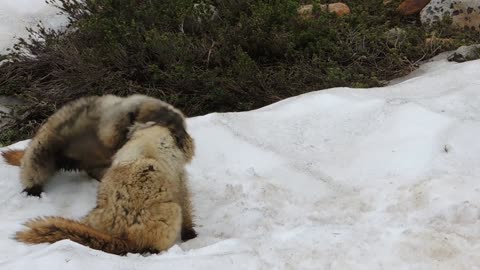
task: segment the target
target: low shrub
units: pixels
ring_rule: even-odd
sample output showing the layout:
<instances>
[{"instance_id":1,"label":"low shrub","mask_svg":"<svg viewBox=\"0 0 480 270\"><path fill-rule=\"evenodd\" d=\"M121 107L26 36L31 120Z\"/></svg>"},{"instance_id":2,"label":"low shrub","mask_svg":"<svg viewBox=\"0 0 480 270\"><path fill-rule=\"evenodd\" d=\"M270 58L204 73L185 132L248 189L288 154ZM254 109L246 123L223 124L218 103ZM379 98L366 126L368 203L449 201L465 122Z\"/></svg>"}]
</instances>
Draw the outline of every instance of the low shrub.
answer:
<instances>
[{"instance_id":1,"label":"low shrub","mask_svg":"<svg viewBox=\"0 0 480 270\"><path fill-rule=\"evenodd\" d=\"M421 27L417 17L402 17L393 12L399 1L384 5L382 0L355 0L345 1L351 8L351 15L339 17L315 7L313 19L305 19L297 14L298 6L311 2L291 0L184 0L166 1L133 0L46 0L57 7L69 18L69 26L59 30L47 29L41 25L30 30L30 36L19 41L5 58L10 62L0 66L0 95L16 95L27 102L13 111L15 120L2 131L15 130L0 138L4 143L32 136L36 127L58 108L67 102L82 96L108 94L125 95L141 93L157 97L173 104L191 116L215 112L251 110L302 93L338 86L357 87L382 86L386 81L409 73L423 60L445 50L472 42L479 37L478 33L453 31L446 23L427 28ZM453 38L454 42L425 44L425 39L430 36Z\"/></svg>"}]
</instances>

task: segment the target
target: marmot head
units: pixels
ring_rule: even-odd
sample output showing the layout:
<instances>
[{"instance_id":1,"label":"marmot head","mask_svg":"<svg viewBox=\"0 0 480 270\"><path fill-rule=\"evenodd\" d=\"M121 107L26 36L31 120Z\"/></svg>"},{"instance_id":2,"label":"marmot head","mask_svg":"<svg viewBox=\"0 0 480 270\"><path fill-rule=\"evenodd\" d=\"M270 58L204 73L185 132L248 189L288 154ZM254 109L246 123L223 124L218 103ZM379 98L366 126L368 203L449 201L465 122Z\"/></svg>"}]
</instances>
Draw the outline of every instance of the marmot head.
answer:
<instances>
[{"instance_id":1,"label":"marmot head","mask_svg":"<svg viewBox=\"0 0 480 270\"><path fill-rule=\"evenodd\" d=\"M141 95L134 95L128 98L131 100L136 100L137 104L132 111L128 114L130 125L139 124L144 128L156 124L169 128L169 129L176 141L178 147L186 152L193 152L193 150L187 150L192 148L189 136L186 131L185 117L182 112L171 105L158 99L153 98Z\"/></svg>"},{"instance_id":2,"label":"marmot head","mask_svg":"<svg viewBox=\"0 0 480 270\"><path fill-rule=\"evenodd\" d=\"M166 128L175 141L175 143L180 150L184 153L185 160L188 164L192 160L195 150L194 140L190 136L182 126L181 131L177 129L173 130L171 128L162 124L151 121L150 122L144 123L137 122L130 126L127 138L128 140L140 132L153 128L160 127L165 130ZM178 137L179 132L182 136L181 141Z\"/></svg>"},{"instance_id":3,"label":"marmot head","mask_svg":"<svg viewBox=\"0 0 480 270\"><path fill-rule=\"evenodd\" d=\"M173 129L185 127L184 121L185 117L181 111L166 103L162 101L153 99L144 102L139 105L134 112L129 113L130 120L133 122L147 123L148 122L154 122Z\"/></svg>"}]
</instances>

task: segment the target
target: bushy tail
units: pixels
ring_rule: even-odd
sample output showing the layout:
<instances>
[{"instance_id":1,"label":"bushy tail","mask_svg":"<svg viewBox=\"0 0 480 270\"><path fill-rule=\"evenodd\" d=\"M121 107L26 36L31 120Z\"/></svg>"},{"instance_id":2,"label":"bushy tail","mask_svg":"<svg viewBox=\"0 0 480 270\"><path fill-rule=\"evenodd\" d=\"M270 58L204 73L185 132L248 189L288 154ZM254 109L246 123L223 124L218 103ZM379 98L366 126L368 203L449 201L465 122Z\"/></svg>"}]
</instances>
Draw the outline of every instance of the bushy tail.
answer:
<instances>
[{"instance_id":1,"label":"bushy tail","mask_svg":"<svg viewBox=\"0 0 480 270\"><path fill-rule=\"evenodd\" d=\"M137 252L128 241L114 237L80 222L59 217L44 217L31 220L25 224L29 229L17 232L14 238L18 241L34 244L45 243L53 243L65 239L69 239L80 244L87 246L93 249L101 250L110 253L120 255L124 255L129 252Z\"/></svg>"},{"instance_id":2,"label":"bushy tail","mask_svg":"<svg viewBox=\"0 0 480 270\"><path fill-rule=\"evenodd\" d=\"M20 166L21 164L21 160L24 155L25 150L6 150L1 153L2 156L8 164L15 166Z\"/></svg>"}]
</instances>

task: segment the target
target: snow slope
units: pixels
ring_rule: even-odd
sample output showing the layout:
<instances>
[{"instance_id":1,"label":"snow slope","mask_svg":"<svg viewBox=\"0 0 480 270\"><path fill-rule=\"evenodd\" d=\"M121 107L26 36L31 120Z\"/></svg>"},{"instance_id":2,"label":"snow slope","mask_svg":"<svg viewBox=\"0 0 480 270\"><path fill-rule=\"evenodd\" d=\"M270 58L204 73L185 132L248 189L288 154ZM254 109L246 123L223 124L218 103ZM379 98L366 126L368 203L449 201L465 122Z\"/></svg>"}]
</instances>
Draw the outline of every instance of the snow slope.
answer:
<instances>
[{"instance_id":1,"label":"snow slope","mask_svg":"<svg viewBox=\"0 0 480 270\"><path fill-rule=\"evenodd\" d=\"M55 8L46 4L44 0L0 0L0 54L5 53L7 48L9 48L15 43L15 38L26 37L27 35L26 27L34 27L40 20L46 27L58 27L65 24L67 20L62 16L56 14L60 11Z\"/></svg>"},{"instance_id":2,"label":"snow slope","mask_svg":"<svg viewBox=\"0 0 480 270\"><path fill-rule=\"evenodd\" d=\"M175 246L162 254L145 257L133 254L120 257L89 249L69 241L31 246L17 243L9 238L27 219L41 215L81 216L94 206L96 183L83 174L63 173L54 178L41 199L28 197L19 193L18 168L0 164L0 188L3 192L0 201L0 269L49 269L53 267L61 269L480 269L480 144L477 140L480 129L480 61L454 64L439 60L424 66L408 79L384 88L368 89L339 88L311 93L288 99L255 111L236 113L214 114L188 119L189 130L197 142L197 155L189 170L199 233L198 238ZM24 142L11 148L23 148Z\"/></svg>"}]
</instances>

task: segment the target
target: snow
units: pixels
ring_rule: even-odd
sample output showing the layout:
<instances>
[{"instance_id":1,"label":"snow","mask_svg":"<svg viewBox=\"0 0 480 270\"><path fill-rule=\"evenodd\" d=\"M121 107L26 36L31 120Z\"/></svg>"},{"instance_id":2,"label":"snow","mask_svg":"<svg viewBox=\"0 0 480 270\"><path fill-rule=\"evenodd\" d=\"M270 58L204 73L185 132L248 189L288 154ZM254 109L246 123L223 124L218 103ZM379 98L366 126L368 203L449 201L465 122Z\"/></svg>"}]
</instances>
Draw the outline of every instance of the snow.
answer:
<instances>
[{"instance_id":1,"label":"snow","mask_svg":"<svg viewBox=\"0 0 480 270\"><path fill-rule=\"evenodd\" d=\"M67 20L63 16L59 15L58 16L59 10L50 5L47 5L44 0L0 0L0 54L7 53L6 49L11 47L15 42L15 38L26 37L28 34L25 27L34 27L41 21L45 27L57 28L66 24Z\"/></svg>"},{"instance_id":2,"label":"snow","mask_svg":"<svg viewBox=\"0 0 480 270\"><path fill-rule=\"evenodd\" d=\"M121 257L94 250L66 240L53 244L27 245L13 241L11 237L30 218L45 215L57 215L74 218L82 216L94 207L97 184L83 173L59 173L48 184L43 198L32 198L20 193L19 168L0 163L0 218L0 269L277 269L480 269L480 144L477 139L480 132L480 60L460 64L447 62L444 57L439 57L408 76L394 81L388 87L367 89L336 88L297 96L254 111L235 113L214 114L188 119L189 131L196 140L197 155L188 169L199 237L177 245L160 254L148 256L133 254ZM9 148L24 148L28 142L23 141Z\"/></svg>"},{"instance_id":3,"label":"snow","mask_svg":"<svg viewBox=\"0 0 480 270\"><path fill-rule=\"evenodd\" d=\"M168 251L147 257L135 254L120 257L89 249L67 240L50 245L46 244L30 246L15 242L9 238L27 219L42 215L57 215L75 218L86 214L94 205L97 183L80 173L61 173L49 182L43 198L32 198L20 193L19 169L8 165L0 165L0 188L3 192L0 211L0 269L22 269L36 265L37 269L57 268L70 269L226 269L480 269L480 144L476 143L480 130L479 61L456 64L437 59L405 79L383 88L365 89L335 88L294 97L254 111L235 113L214 114L188 119L189 131L196 140L197 156L188 168L199 233L196 239L176 245ZM21 142L9 148L23 148L27 142Z\"/></svg>"}]
</instances>

